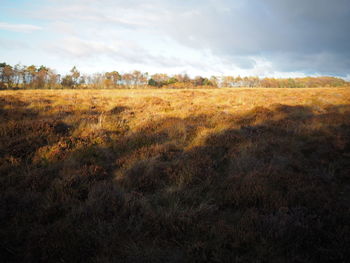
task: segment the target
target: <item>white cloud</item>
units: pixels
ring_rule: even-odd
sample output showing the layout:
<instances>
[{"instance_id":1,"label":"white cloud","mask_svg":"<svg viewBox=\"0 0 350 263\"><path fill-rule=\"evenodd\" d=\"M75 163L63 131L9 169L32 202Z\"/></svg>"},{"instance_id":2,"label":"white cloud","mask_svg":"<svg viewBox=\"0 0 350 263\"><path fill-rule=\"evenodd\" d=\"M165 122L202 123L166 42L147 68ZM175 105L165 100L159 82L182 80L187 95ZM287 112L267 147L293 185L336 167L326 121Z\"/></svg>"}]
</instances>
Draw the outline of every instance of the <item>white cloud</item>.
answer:
<instances>
[{"instance_id":1,"label":"white cloud","mask_svg":"<svg viewBox=\"0 0 350 263\"><path fill-rule=\"evenodd\" d=\"M0 22L0 29L11 31L29 33L35 31L42 30L42 27L36 26L37 25L23 24L13 24L5 22Z\"/></svg>"},{"instance_id":2,"label":"white cloud","mask_svg":"<svg viewBox=\"0 0 350 263\"><path fill-rule=\"evenodd\" d=\"M108 54L118 52L119 48L118 47L118 43L114 43L114 45L108 44L102 41L91 40L87 40L76 37L64 37L60 42L51 44L46 48L50 51L55 51L60 53L60 55L71 57L85 58L98 55L104 54Z\"/></svg>"}]
</instances>

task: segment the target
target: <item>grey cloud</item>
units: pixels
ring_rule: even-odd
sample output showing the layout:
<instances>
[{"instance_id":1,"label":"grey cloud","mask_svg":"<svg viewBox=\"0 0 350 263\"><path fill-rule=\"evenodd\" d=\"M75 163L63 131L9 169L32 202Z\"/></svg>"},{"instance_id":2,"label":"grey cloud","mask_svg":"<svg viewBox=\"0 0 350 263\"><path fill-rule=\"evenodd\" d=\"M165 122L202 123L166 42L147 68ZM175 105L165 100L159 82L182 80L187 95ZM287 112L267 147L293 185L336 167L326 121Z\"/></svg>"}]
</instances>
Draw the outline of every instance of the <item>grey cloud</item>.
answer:
<instances>
[{"instance_id":1,"label":"grey cloud","mask_svg":"<svg viewBox=\"0 0 350 263\"><path fill-rule=\"evenodd\" d=\"M222 6L226 6L228 11L224 12L214 8L215 2L206 2L199 5L191 15L173 16L171 23L164 25L164 31L169 32L173 38L185 45L195 48L210 48L216 55L234 58L234 56L267 56L278 70L304 71L307 67L310 72L345 75L349 71L350 53L349 43L350 36L347 32L350 24L350 2L346 0L329 1L325 0L310 0L306 1L298 0L289 1L285 0L252 0L250 1L240 1L241 5L232 8L231 1L220 1Z\"/></svg>"}]
</instances>

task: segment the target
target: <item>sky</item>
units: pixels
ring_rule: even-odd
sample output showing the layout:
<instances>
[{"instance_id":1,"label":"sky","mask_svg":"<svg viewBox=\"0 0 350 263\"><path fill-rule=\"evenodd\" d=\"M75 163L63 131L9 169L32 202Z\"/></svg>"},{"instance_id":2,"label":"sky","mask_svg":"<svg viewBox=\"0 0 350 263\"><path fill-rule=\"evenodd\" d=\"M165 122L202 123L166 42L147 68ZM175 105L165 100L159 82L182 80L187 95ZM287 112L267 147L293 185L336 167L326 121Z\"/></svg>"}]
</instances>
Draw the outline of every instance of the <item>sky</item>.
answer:
<instances>
[{"instance_id":1,"label":"sky","mask_svg":"<svg viewBox=\"0 0 350 263\"><path fill-rule=\"evenodd\" d=\"M9 64L44 65L54 69L59 73L66 73L74 66L84 73L113 71L126 72L133 70L140 70L152 74L157 72L171 74L186 73L192 76L199 75L205 76L220 75L272 77L295 77L329 75L350 79L350 0L127 0L0 0L0 60Z\"/></svg>"}]
</instances>

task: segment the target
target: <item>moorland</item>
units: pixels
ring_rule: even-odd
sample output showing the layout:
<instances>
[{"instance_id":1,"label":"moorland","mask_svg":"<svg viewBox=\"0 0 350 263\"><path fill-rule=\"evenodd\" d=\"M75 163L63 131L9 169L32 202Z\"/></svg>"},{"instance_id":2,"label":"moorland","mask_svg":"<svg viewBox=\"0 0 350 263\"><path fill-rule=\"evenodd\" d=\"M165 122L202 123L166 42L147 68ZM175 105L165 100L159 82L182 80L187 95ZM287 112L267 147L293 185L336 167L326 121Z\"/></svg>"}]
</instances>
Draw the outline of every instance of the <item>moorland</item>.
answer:
<instances>
[{"instance_id":1,"label":"moorland","mask_svg":"<svg viewBox=\"0 0 350 263\"><path fill-rule=\"evenodd\" d=\"M278 262L345 262L349 259L350 229L350 88L279 89L237 88L191 89L29 90L0 90L0 256L4 262Z\"/></svg>"}]
</instances>

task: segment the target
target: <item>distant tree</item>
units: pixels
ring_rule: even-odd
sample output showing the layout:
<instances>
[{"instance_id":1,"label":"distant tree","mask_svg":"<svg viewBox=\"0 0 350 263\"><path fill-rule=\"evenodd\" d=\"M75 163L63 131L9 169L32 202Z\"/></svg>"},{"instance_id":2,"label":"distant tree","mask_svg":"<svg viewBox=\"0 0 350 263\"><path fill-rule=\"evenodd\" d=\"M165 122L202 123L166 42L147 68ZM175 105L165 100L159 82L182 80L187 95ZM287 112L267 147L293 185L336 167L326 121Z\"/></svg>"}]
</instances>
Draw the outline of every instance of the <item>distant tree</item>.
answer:
<instances>
[{"instance_id":1,"label":"distant tree","mask_svg":"<svg viewBox=\"0 0 350 263\"><path fill-rule=\"evenodd\" d=\"M147 82L147 78L146 74L144 74L139 71L136 70L131 73L132 82L134 87L139 87L141 85L145 85Z\"/></svg>"},{"instance_id":2,"label":"distant tree","mask_svg":"<svg viewBox=\"0 0 350 263\"><path fill-rule=\"evenodd\" d=\"M246 85L249 87L255 87L259 86L260 82L260 81L259 77L248 77Z\"/></svg>"},{"instance_id":3,"label":"distant tree","mask_svg":"<svg viewBox=\"0 0 350 263\"><path fill-rule=\"evenodd\" d=\"M324 77L284 78L269 78L259 79L259 77L250 77L246 76L243 78L239 77L227 76L217 77L213 76L209 79L201 76L198 76L192 79L186 74L178 74L170 77L166 74L160 73L155 74L149 77L148 73L143 73L139 71L135 71L121 75L117 71L107 72L103 74L98 73L89 75L82 75L74 65L68 74L62 77L53 70L45 66L36 67L35 65L27 66L23 66L19 64L12 66L4 62L0 64L0 89L11 88L29 88L33 89L62 87L71 88L77 87L104 88L115 88L121 85L135 88L147 85L155 87L182 88L192 88L198 86L210 86L231 87L235 86L258 87L284 88L319 87L339 87L350 86L350 83L340 78L323 76Z\"/></svg>"},{"instance_id":4,"label":"distant tree","mask_svg":"<svg viewBox=\"0 0 350 263\"><path fill-rule=\"evenodd\" d=\"M156 81L160 83L164 82L162 83L164 83L168 81L169 80L169 76L166 74L160 73L158 73L151 76L151 78L152 78Z\"/></svg>"},{"instance_id":5,"label":"distant tree","mask_svg":"<svg viewBox=\"0 0 350 263\"><path fill-rule=\"evenodd\" d=\"M85 75L81 75L79 81L79 85L85 85L87 82L87 76Z\"/></svg>"},{"instance_id":6,"label":"distant tree","mask_svg":"<svg viewBox=\"0 0 350 263\"><path fill-rule=\"evenodd\" d=\"M7 64L5 63L0 63L0 89L4 89L6 88L5 81L4 69Z\"/></svg>"},{"instance_id":7,"label":"distant tree","mask_svg":"<svg viewBox=\"0 0 350 263\"><path fill-rule=\"evenodd\" d=\"M60 75L58 74L53 70L49 69L47 73L47 88L53 89L51 88L57 88L60 80Z\"/></svg>"},{"instance_id":8,"label":"distant tree","mask_svg":"<svg viewBox=\"0 0 350 263\"><path fill-rule=\"evenodd\" d=\"M40 66L37 70L36 75L34 87L40 89L45 88L46 84L48 81L48 76L49 70L48 68L44 66Z\"/></svg>"},{"instance_id":9,"label":"distant tree","mask_svg":"<svg viewBox=\"0 0 350 263\"><path fill-rule=\"evenodd\" d=\"M224 76L222 80L222 85L225 87L231 87L233 86L235 82L235 78L232 76Z\"/></svg>"},{"instance_id":10,"label":"distant tree","mask_svg":"<svg viewBox=\"0 0 350 263\"><path fill-rule=\"evenodd\" d=\"M0 69L1 81L3 88L12 88L13 86L14 71L13 67L5 63L1 63L0 65Z\"/></svg>"},{"instance_id":11,"label":"distant tree","mask_svg":"<svg viewBox=\"0 0 350 263\"><path fill-rule=\"evenodd\" d=\"M70 71L70 74L65 75L62 79L61 81L61 85L65 87L71 88L75 88L79 85L80 81L80 77L81 75L79 71L77 69L75 65Z\"/></svg>"},{"instance_id":12,"label":"distant tree","mask_svg":"<svg viewBox=\"0 0 350 263\"><path fill-rule=\"evenodd\" d=\"M152 75L150 80L148 81L149 85L159 87L161 87L165 85L172 84L178 81L176 80L175 82L175 78L171 78L166 74L161 73L157 73L157 74Z\"/></svg>"},{"instance_id":13,"label":"distant tree","mask_svg":"<svg viewBox=\"0 0 350 263\"><path fill-rule=\"evenodd\" d=\"M13 69L13 78L14 86L18 88L19 88L19 87L22 82L22 66L20 64L16 64Z\"/></svg>"},{"instance_id":14,"label":"distant tree","mask_svg":"<svg viewBox=\"0 0 350 263\"><path fill-rule=\"evenodd\" d=\"M34 83L36 75L37 70L36 66L32 65L26 68L26 75L27 83L29 84L29 88L34 88Z\"/></svg>"},{"instance_id":15,"label":"distant tree","mask_svg":"<svg viewBox=\"0 0 350 263\"><path fill-rule=\"evenodd\" d=\"M73 83L74 86L78 85L79 81L80 73L77 69L75 65L70 71L71 75L71 76Z\"/></svg>"},{"instance_id":16,"label":"distant tree","mask_svg":"<svg viewBox=\"0 0 350 263\"><path fill-rule=\"evenodd\" d=\"M114 87L112 77L110 73L108 72L107 71L104 75L104 77L103 81L104 85L102 85L106 88L112 88Z\"/></svg>"},{"instance_id":17,"label":"distant tree","mask_svg":"<svg viewBox=\"0 0 350 263\"><path fill-rule=\"evenodd\" d=\"M74 86L74 82L72 76L68 74L67 75L63 77L61 81L61 85L65 87L72 88Z\"/></svg>"},{"instance_id":18,"label":"distant tree","mask_svg":"<svg viewBox=\"0 0 350 263\"><path fill-rule=\"evenodd\" d=\"M148 81L148 85L151 86L155 87L159 87L159 83L155 80L152 78L151 77Z\"/></svg>"},{"instance_id":19,"label":"distant tree","mask_svg":"<svg viewBox=\"0 0 350 263\"><path fill-rule=\"evenodd\" d=\"M89 82L92 86L92 88L93 88L97 89L102 87L103 86L104 78L104 74L98 73L96 73L91 76L90 75Z\"/></svg>"},{"instance_id":20,"label":"distant tree","mask_svg":"<svg viewBox=\"0 0 350 263\"><path fill-rule=\"evenodd\" d=\"M219 81L218 77L214 76L211 76L210 79L211 84L216 87L220 86L219 85Z\"/></svg>"},{"instance_id":21,"label":"distant tree","mask_svg":"<svg viewBox=\"0 0 350 263\"><path fill-rule=\"evenodd\" d=\"M207 86L214 86L212 82L207 78L204 78L203 83L202 81L202 85Z\"/></svg>"},{"instance_id":22,"label":"distant tree","mask_svg":"<svg viewBox=\"0 0 350 263\"><path fill-rule=\"evenodd\" d=\"M178 79L174 77L172 77L168 79L167 82L168 86L170 84L174 84L178 82Z\"/></svg>"},{"instance_id":23,"label":"distant tree","mask_svg":"<svg viewBox=\"0 0 350 263\"><path fill-rule=\"evenodd\" d=\"M191 81L190 77L186 74L178 74L173 77L175 78L179 81L177 82L187 83Z\"/></svg>"},{"instance_id":24,"label":"distant tree","mask_svg":"<svg viewBox=\"0 0 350 263\"><path fill-rule=\"evenodd\" d=\"M112 71L114 72L106 72L104 76L105 78L104 83L105 81L105 86L109 88L114 88L118 86L120 79L121 81L121 75L116 71Z\"/></svg>"},{"instance_id":25,"label":"distant tree","mask_svg":"<svg viewBox=\"0 0 350 263\"><path fill-rule=\"evenodd\" d=\"M196 86L202 86L204 81L204 78L200 76L196 76L192 81L193 85Z\"/></svg>"},{"instance_id":26,"label":"distant tree","mask_svg":"<svg viewBox=\"0 0 350 263\"><path fill-rule=\"evenodd\" d=\"M112 71L110 74L113 83L116 87L118 85L121 79L121 74L120 76L119 72L115 71Z\"/></svg>"},{"instance_id":27,"label":"distant tree","mask_svg":"<svg viewBox=\"0 0 350 263\"><path fill-rule=\"evenodd\" d=\"M133 75L129 73L126 73L122 75L122 80L123 84L130 87L132 85L133 79Z\"/></svg>"}]
</instances>

